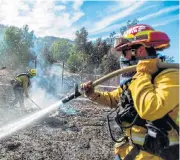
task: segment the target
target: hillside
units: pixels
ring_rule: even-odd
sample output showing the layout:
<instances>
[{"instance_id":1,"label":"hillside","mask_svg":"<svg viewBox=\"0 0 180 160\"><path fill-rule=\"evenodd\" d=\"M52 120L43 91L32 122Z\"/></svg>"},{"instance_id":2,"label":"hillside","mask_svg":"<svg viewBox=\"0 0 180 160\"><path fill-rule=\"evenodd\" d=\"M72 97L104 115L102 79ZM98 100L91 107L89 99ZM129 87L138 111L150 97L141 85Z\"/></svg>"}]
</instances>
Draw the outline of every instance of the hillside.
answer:
<instances>
[{"instance_id":1,"label":"hillside","mask_svg":"<svg viewBox=\"0 0 180 160\"><path fill-rule=\"evenodd\" d=\"M74 44L74 41L64 38L56 37L52 36L38 37L35 35L34 36L34 40L33 38L34 42L34 46L33 49L36 53L37 54L40 50L41 47L45 45L48 47L50 47L54 41L61 40L59 41L63 40L61 41L66 40L68 41L72 44ZM2 41L6 30L7 29L10 27L0 24L0 42Z\"/></svg>"}]
</instances>

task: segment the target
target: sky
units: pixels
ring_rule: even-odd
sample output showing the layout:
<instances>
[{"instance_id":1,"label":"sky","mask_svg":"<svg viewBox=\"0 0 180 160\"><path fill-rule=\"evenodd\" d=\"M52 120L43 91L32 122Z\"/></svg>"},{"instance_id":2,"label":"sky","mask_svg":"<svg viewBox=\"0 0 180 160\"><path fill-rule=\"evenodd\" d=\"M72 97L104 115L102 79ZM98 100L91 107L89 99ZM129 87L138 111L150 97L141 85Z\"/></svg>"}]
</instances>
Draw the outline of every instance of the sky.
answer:
<instances>
[{"instance_id":1,"label":"sky","mask_svg":"<svg viewBox=\"0 0 180 160\"><path fill-rule=\"evenodd\" d=\"M0 0L0 24L18 26L16 27L21 27L26 24L29 26L30 30L34 30L34 32L37 37L52 36L63 38L67 38L73 40L75 37L75 32L84 26L89 33L88 38L90 40L95 40L100 37L105 38L109 37L110 33L114 31L118 34L120 27L124 25L128 20L132 20L136 18L139 22L139 24L147 24L151 26L156 30L164 32L168 35L171 41L171 47L163 51L164 55L174 56L175 62L179 62L179 1L169 1L163 0L159 1L137 0L118 0L104 1L100 0L98 1L76 0L72 1L68 0L13 0L14 1L6 0Z\"/></svg>"}]
</instances>

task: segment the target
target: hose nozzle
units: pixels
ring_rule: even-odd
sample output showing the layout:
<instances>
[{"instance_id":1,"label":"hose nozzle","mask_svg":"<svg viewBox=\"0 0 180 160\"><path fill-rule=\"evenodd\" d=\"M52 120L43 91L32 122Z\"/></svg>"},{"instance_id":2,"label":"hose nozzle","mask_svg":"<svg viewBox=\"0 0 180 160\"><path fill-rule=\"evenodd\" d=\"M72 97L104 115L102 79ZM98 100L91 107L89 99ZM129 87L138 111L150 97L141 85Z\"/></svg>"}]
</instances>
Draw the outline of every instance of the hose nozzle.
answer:
<instances>
[{"instance_id":1,"label":"hose nozzle","mask_svg":"<svg viewBox=\"0 0 180 160\"><path fill-rule=\"evenodd\" d=\"M78 89L78 84L75 84L75 92L66 97L62 99L62 103L67 103L67 102L80 96L81 96L81 94Z\"/></svg>"}]
</instances>

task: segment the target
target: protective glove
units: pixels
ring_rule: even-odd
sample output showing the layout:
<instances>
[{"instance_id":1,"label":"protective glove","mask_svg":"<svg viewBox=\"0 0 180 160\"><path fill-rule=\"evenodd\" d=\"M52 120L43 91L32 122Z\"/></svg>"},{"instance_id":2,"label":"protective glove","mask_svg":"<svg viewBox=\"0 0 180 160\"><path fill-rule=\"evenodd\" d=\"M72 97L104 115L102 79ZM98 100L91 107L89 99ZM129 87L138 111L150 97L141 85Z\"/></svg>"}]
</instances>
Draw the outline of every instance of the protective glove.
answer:
<instances>
[{"instance_id":1,"label":"protective glove","mask_svg":"<svg viewBox=\"0 0 180 160\"><path fill-rule=\"evenodd\" d=\"M82 84L81 85L81 90L85 92L85 94L87 97L91 97L95 94L93 84L92 86L93 82L91 81L87 81L89 82L86 82Z\"/></svg>"},{"instance_id":2,"label":"protective glove","mask_svg":"<svg viewBox=\"0 0 180 160\"><path fill-rule=\"evenodd\" d=\"M142 73L146 73L152 75L158 71L157 62L158 64L159 59L145 59L147 60L143 60L139 61L136 68L137 74Z\"/></svg>"}]
</instances>

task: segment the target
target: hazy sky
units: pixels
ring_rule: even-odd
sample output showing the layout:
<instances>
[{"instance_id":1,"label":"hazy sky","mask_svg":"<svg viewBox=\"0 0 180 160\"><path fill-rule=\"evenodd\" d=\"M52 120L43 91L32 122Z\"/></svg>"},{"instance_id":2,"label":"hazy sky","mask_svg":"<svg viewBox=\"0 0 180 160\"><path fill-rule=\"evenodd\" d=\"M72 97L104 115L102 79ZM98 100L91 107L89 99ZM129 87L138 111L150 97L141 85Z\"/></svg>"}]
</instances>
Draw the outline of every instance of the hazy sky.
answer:
<instances>
[{"instance_id":1,"label":"hazy sky","mask_svg":"<svg viewBox=\"0 0 180 160\"><path fill-rule=\"evenodd\" d=\"M160 1L128 0L106 1L84 1L80 0L74 1L62 0L58 1L54 0L12 0L14 1L6 0L0 0L0 24L9 25L13 25L18 27L22 27L23 25L28 24L30 29L34 31L36 36L45 36L50 35L52 36L68 38L73 40L75 36L75 31L79 29L84 26L87 30L89 34L89 39L94 40L99 37L105 38L109 36L110 32L114 31L119 34L119 28L128 20L132 20L137 18L141 24L147 24L152 26L156 30L162 31L167 33L171 40L171 47L163 51L164 54L176 57L175 58L176 62L179 60L179 1Z\"/></svg>"}]
</instances>

